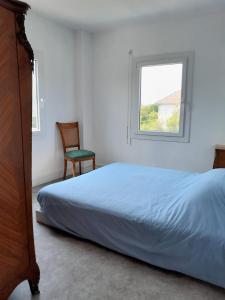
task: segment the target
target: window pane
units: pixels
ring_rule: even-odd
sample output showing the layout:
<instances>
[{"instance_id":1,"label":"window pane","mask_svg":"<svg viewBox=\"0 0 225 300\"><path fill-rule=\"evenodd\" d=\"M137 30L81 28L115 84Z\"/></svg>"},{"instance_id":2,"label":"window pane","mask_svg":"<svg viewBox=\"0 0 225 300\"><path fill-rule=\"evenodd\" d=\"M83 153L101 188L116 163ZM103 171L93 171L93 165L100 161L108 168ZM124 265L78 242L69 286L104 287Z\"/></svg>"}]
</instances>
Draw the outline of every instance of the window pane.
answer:
<instances>
[{"instance_id":1,"label":"window pane","mask_svg":"<svg viewBox=\"0 0 225 300\"><path fill-rule=\"evenodd\" d=\"M40 131L40 122L39 105L39 94L38 87L39 89L38 82L38 68L37 61L34 61L34 68L32 76L32 131Z\"/></svg>"},{"instance_id":2,"label":"window pane","mask_svg":"<svg viewBox=\"0 0 225 300\"><path fill-rule=\"evenodd\" d=\"M141 95L140 112L140 131L157 132L179 133L180 129L180 115L181 101L182 79L182 72L183 66L182 62L177 64L154 65L145 66L141 68L140 97Z\"/></svg>"}]
</instances>

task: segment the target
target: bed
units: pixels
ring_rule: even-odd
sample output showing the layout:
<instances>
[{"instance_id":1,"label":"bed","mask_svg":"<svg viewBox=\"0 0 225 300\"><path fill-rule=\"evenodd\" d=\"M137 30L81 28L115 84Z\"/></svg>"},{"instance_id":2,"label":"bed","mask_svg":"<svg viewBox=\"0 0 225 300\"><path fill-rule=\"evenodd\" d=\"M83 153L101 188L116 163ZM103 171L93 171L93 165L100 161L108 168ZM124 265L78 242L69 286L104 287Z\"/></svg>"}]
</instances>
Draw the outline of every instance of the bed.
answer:
<instances>
[{"instance_id":1,"label":"bed","mask_svg":"<svg viewBox=\"0 0 225 300\"><path fill-rule=\"evenodd\" d=\"M162 268L179 272L225 288L225 169L219 169L211 170L205 173L194 173L118 163L114 163L81 176L45 187L38 193L38 201L40 205L38 216L39 221L62 230L75 236L90 240L116 251Z\"/></svg>"}]
</instances>

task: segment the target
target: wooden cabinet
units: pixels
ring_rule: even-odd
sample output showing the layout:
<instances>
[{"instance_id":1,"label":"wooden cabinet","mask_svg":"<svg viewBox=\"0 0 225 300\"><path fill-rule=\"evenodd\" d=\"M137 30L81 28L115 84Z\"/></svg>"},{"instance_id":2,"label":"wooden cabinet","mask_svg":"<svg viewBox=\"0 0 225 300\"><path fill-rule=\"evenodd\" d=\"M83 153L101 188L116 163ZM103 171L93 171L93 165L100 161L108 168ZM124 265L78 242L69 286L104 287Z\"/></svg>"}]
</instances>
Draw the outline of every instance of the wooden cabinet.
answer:
<instances>
[{"instance_id":1,"label":"wooden cabinet","mask_svg":"<svg viewBox=\"0 0 225 300\"><path fill-rule=\"evenodd\" d=\"M39 269L36 262L33 236L32 213L31 170L31 142L32 134L31 130L32 106L32 72L33 52L29 43L26 38L24 27L24 16L29 7L24 3L13 0L0 0L0 300L6 300L15 287L24 280L28 280L30 284L31 292L38 293Z\"/></svg>"},{"instance_id":2,"label":"wooden cabinet","mask_svg":"<svg viewBox=\"0 0 225 300\"><path fill-rule=\"evenodd\" d=\"M216 145L215 150L215 157L214 164L213 168L225 168L225 145Z\"/></svg>"}]
</instances>

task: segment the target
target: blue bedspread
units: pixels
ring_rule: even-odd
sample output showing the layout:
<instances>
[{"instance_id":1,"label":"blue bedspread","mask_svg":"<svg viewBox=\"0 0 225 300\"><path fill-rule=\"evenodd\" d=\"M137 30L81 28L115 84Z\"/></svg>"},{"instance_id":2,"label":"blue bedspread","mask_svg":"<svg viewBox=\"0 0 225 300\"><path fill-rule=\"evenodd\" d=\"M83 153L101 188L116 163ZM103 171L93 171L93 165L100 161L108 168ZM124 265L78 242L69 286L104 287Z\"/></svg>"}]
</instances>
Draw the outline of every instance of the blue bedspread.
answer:
<instances>
[{"instance_id":1,"label":"blue bedspread","mask_svg":"<svg viewBox=\"0 0 225 300\"><path fill-rule=\"evenodd\" d=\"M38 200L45 215L52 225L65 231L100 244L114 250L160 267L180 272L203 280L225 288L225 169L212 170L202 174L146 167L134 165L115 163L81 176L45 187L39 193Z\"/></svg>"}]
</instances>

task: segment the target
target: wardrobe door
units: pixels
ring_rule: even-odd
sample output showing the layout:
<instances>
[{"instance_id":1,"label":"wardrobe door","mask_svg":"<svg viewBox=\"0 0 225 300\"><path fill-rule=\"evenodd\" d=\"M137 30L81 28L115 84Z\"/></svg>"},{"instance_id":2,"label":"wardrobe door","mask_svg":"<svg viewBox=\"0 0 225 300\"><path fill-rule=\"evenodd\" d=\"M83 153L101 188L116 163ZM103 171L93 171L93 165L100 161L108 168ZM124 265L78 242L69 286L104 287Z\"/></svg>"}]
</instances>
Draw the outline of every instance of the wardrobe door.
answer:
<instances>
[{"instance_id":1,"label":"wardrobe door","mask_svg":"<svg viewBox=\"0 0 225 300\"><path fill-rule=\"evenodd\" d=\"M17 45L18 65L19 75L20 97L22 131L23 151L24 173L24 177L26 208L27 232L29 259L29 269L25 278L29 281L31 292L33 294L39 294L39 290L38 285L40 277L40 273L39 268L36 262L36 258L34 245L32 211L32 173L31 169L32 163L32 92L32 75L34 56L32 48L26 37L24 25L24 14L20 14L16 16Z\"/></svg>"},{"instance_id":2,"label":"wardrobe door","mask_svg":"<svg viewBox=\"0 0 225 300\"><path fill-rule=\"evenodd\" d=\"M0 6L0 294L5 295L4 292L14 288L16 283L21 282L29 268L29 255L27 213L25 186L25 178L24 167L25 163L23 154L24 152L23 146L21 109L19 79L17 44L17 39L15 30L16 26L16 22L15 13Z\"/></svg>"}]
</instances>

